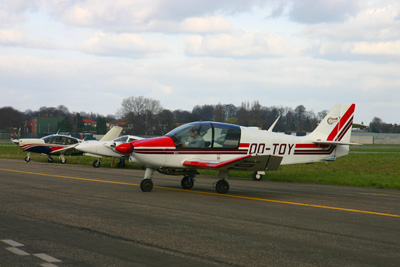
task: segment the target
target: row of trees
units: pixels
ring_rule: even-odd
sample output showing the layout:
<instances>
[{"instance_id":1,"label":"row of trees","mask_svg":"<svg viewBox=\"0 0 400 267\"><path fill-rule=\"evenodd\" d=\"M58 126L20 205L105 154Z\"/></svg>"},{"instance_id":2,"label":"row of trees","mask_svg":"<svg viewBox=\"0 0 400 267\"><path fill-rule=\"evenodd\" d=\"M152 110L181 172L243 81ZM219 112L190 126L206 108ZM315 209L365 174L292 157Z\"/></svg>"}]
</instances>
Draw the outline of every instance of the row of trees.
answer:
<instances>
[{"instance_id":1,"label":"row of trees","mask_svg":"<svg viewBox=\"0 0 400 267\"><path fill-rule=\"evenodd\" d=\"M270 107L263 106L257 101L251 102L244 102L238 107L232 104L204 105L198 105L193 108L192 111L178 110L171 111L163 108L159 101L141 96L138 97L129 97L123 100L121 107L115 116L111 115L105 116L93 113L77 112L70 112L67 107L61 105L57 107L42 107L37 111L27 110L24 112L20 112L10 107L6 107L0 108L0 129L23 128L24 121L28 121L35 117L62 117L63 119L60 124L60 130L67 132L84 132L90 130L83 124L83 119L91 119L97 122L97 133L102 134L106 131L106 122L123 121L127 123L126 134L147 135L163 135L180 124L195 121L210 121L225 122L247 126L253 126L268 129L276 119L281 116L273 131L288 132L309 132L313 130L323 118L327 114L326 110L316 113L307 109L302 104L293 109L289 107L278 107L274 106ZM374 132L392 132L400 133L400 126L396 125L386 124L378 118L374 118L370 125L370 130Z\"/></svg>"}]
</instances>

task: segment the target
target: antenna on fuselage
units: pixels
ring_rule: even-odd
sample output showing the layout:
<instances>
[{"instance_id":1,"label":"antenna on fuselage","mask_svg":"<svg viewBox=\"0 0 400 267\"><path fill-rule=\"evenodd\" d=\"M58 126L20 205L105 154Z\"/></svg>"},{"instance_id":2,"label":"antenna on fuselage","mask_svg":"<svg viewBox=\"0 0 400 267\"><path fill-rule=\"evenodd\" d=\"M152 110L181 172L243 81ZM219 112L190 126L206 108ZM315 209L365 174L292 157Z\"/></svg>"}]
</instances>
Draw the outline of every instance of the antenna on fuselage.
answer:
<instances>
[{"instance_id":1,"label":"antenna on fuselage","mask_svg":"<svg viewBox=\"0 0 400 267\"><path fill-rule=\"evenodd\" d=\"M268 132L272 132L273 130L273 129L277 123L281 116L280 114L278 117L270 127L268 130Z\"/></svg>"}]
</instances>

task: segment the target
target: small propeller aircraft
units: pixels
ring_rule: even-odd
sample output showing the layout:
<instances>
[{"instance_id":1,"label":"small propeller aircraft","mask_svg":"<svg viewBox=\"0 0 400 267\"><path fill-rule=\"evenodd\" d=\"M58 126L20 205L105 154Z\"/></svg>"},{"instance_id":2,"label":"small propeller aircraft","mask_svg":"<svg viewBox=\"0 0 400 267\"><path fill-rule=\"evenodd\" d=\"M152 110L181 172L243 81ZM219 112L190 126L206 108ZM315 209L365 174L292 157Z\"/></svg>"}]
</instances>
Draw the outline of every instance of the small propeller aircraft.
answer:
<instances>
[{"instance_id":1,"label":"small propeller aircraft","mask_svg":"<svg viewBox=\"0 0 400 267\"><path fill-rule=\"evenodd\" d=\"M83 142L79 144L74 148L77 150L83 152L83 155L88 156L92 156L98 159L94 160L92 166L96 168L100 167L101 163L100 160L103 156L108 157L119 158L120 160L117 167L125 167L125 161L129 156L119 153L115 148L119 145L124 143L142 139L141 137L129 135L125 135L117 138L111 141L106 141L102 140L98 141L91 141Z\"/></svg>"},{"instance_id":2,"label":"small propeller aircraft","mask_svg":"<svg viewBox=\"0 0 400 267\"><path fill-rule=\"evenodd\" d=\"M60 160L62 164L66 164L66 160L65 156L73 156L84 155L81 151L76 150L76 146L85 143L90 142L70 136L58 134L49 135L39 139L33 138L12 139L12 142L16 144L24 151L28 152L27 156L25 157L25 161L28 162L31 160L30 157L31 152L45 154L48 158L48 162L52 163L54 161L51 155L59 155ZM120 135L122 128L117 126L110 129L103 137L100 141L108 141L113 139ZM93 142L99 142L98 140Z\"/></svg>"},{"instance_id":3,"label":"small propeller aircraft","mask_svg":"<svg viewBox=\"0 0 400 267\"><path fill-rule=\"evenodd\" d=\"M13 139L12 142L18 145L23 151L28 152L27 156L25 157L25 161L28 162L31 160L30 156L32 152L35 153L39 153L47 155L48 159L48 162L52 163L54 161L51 155L59 155L61 163L65 164L66 160L65 156L68 155L72 156L75 155L82 155L82 153L74 149L75 146L83 141L83 140L70 136L57 134L53 134L39 139L35 138L31 138Z\"/></svg>"},{"instance_id":4,"label":"small propeller aircraft","mask_svg":"<svg viewBox=\"0 0 400 267\"><path fill-rule=\"evenodd\" d=\"M300 137L271 132L272 128L267 131L253 128L223 123L211 122L194 122L180 126L162 137L139 140L117 146L116 150L123 154L130 155L129 160L142 165L146 167L144 178L141 182L141 190L145 192L151 191L153 187L152 176L155 170L167 175L184 175L180 185L185 189L192 189L198 169L208 169L219 170L219 179L214 185L218 193L225 193L229 191L228 175L229 171L253 171L253 179L260 180L265 172L277 170L280 165L331 161L339 157L347 155L349 151L349 145L356 145L350 142L351 132L355 108L355 104L336 104L311 134Z\"/></svg>"}]
</instances>

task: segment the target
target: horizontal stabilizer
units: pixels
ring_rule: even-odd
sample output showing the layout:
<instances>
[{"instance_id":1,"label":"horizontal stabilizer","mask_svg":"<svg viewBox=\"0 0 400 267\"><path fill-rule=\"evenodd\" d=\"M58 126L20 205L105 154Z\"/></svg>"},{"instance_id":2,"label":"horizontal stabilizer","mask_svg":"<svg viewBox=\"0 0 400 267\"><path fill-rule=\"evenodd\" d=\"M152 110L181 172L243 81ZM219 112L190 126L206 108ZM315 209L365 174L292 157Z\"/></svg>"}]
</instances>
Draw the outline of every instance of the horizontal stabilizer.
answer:
<instances>
[{"instance_id":1,"label":"horizontal stabilizer","mask_svg":"<svg viewBox=\"0 0 400 267\"><path fill-rule=\"evenodd\" d=\"M192 167L214 169L222 170L253 171L277 170L282 160L282 157L273 156L269 155L247 155L225 161L215 161L193 160L187 160L183 162L183 165Z\"/></svg>"},{"instance_id":2,"label":"horizontal stabilizer","mask_svg":"<svg viewBox=\"0 0 400 267\"><path fill-rule=\"evenodd\" d=\"M360 146L363 144L349 142L339 141L315 141L312 143L318 144L335 145L349 145L356 146Z\"/></svg>"}]
</instances>

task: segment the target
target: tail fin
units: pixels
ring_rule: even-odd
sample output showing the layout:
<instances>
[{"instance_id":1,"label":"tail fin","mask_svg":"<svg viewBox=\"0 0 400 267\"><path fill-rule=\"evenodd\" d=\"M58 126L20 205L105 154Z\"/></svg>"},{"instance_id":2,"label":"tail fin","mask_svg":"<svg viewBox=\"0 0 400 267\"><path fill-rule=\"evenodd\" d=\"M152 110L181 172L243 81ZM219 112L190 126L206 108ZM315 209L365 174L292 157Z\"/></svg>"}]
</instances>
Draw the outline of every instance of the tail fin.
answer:
<instances>
[{"instance_id":1,"label":"tail fin","mask_svg":"<svg viewBox=\"0 0 400 267\"><path fill-rule=\"evenodd\" d=\"M118 137L122 131L123 128L118 126L114 126L99 140L102 141L111 141Z\"/></svg>"},{"instance_id":2,"label":"tail fin","mask_svg":"<svg viewBox=\"0 0 400 267\"><path fill-rule=\"evenodd\" d=\"M336 104L310 135L316 142L314 143L326 143L348 145L350 144L351 130L355 109L355 104Z\"/></svg>"}]
</instances>

